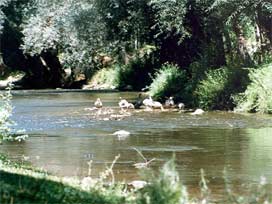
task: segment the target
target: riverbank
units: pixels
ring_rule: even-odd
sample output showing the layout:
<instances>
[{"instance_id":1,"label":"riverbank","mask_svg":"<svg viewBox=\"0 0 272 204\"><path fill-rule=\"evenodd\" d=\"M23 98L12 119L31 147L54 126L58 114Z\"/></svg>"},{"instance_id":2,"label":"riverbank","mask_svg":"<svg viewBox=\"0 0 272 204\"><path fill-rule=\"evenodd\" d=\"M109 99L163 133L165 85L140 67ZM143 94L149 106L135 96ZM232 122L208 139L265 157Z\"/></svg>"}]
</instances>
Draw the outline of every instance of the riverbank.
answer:
<instances>
[{"instance_id":1,"label":"riverbank","mask_svg":"<svg viewBox=\"0 0 272 204\"><path fill-rule=\"evenodd\" d=\"M151 96L155 100L164 103L168 98L172 97L176 103L184 103L185 107L195 109L200 108L206 110L221 110L256 113L271 113L272 101L271 103L272 94L270 84L266 82L271 78L271 62L253 69L243 68L236 69L232 67L228 68L224 67L205 72L204 76L200 79L190 80L185 72L180 70L177 66L169 64L165 64L154 76L151 81L145 80L145 83L138 81L134 81L134 75L124 79L123 74L124 68L122 69L116 65L116 67L104 68L99 70L89 79L84 75L82 82L80 86L56 86L52 88L60 93L68 91L81 92L87 91L94 92L103 92L133 91L142 92ZM14 73L3 80L0 80L0 89L4 89L11 83L15 84L13 89L27 90L31 90L33 87L24 74L18 73ZM49 89L35 89L46 93ZM44 88L50 88L50 86L44 86ZM240 79L240 75L245 77ZM135 72L130 70L133 74Z\"/></svg>"},{"instance_id":2,"label":"riverbank","mask_svg":"<svg viewBox=\"0 0 272 204\"><path fill-rule=\"evenodd\" d=\"M2 155L0 158L0 200L1 203L31 203L35 204L40 203L93 203L98 204L102 203L109 204L126 203L126 193L116 185L108 186L104 186L97 183L97 181L88 177L82 180L74 178L63 178L51 175L42 170L36 169L30 166L12 162L7 159ZM96 186L88 187L96 183Z\"/></svg>"},{"instance_id":3,"label":"riverbank","mask_svg":"<svg viewBox=\"0 0 272 204\"><path fill-rule=\"evenodd\" d=\"M21 73L17 72L19 73L14 73L8 74L10 75L2 79L0 79L0 90L5 90L3 89L9 88L7 87L11 84L16 84L20 83L20 81L24 78L25 74L23 73ZM17 89L21 89L24 88L18 85L13 88Z\"/></svg>"},{"instance_id":4,"label":"riverbank","mask_svg":"<svg viewBox=\"0 0 272 204\"><path fill-rule=\"evenodd\" d=\"M183 203L190 203L186 190L179 182L177 175L170 169L166 166L164 168L168 174L169 178L166 177L167 173L162 175L153 183L147 183L143 181L136 181L132 184L115 183L112 171L113 166L116 161L113 161L112 166L104 172L102 172L100 178L95 179L91 177L86 177L81 180L76 178L64 178L53 176L42 170L36 169L30 166L12 162L7 159L2 155L0 158L0 175L1 179L0 184L0 199L1 203L31 203L35 204L42 203L63 203L116 204L121 204L152 203L156 204L177 203L181 199L187 202ZM113 178L110 182L105 182L108 176ZM156 194L155 190L159 190L160 194ZM144 188L138 183L146 185ZM172 182L172 186L168 185L170 181ZM151 202L147 201L151 198Z\"/></svg>"},{"instance_id":5,"label":"riverbank","mask_svg":"<svg viewBox=\"0 0 272 204\"><path fill-rule=\"evenodd\" d=\"M116 159L110 168L101 174L101 178L95 179L89 176L82 179L58 177L49 174L43 170L33 168L29 165L21 164L9 161L6 157L0 154L0 203L29 203L37 204L40 203L52 203L64 204L68 203L110 204L172 204L225 203L236 203L243 204L254 203L259 204L268 203L272 200L271 190L268 186L265 179L261 179L260 183L249 190L244 191L248 193L245 196L234 194L230 188L229 183L226 183L226 194L222 200L213 200L211 193L207 185L203 171L200 183L200 195L193 198L189 196L185 186L181 185L177 172L175 171L174 162L170 161L165 164L158 175L153 174L150 170L146 174L147 182L139 181L134 183L143 183L144 186L133 186L122 183L115 183L112 169ZM104 182L107 176L113 177L111 182Z\"/></svg>"}]
</instances>

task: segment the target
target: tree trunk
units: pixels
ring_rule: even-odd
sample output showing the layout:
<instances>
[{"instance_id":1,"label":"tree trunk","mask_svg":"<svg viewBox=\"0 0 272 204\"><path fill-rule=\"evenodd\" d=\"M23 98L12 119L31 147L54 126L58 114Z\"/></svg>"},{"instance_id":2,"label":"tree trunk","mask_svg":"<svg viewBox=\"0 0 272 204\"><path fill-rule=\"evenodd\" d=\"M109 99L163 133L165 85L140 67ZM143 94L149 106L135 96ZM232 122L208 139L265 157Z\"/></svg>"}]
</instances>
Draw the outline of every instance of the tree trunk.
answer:
<instances>
[{"instance_id":1,"label":"tree trunk","mask_svg":"<svg viewBox=\"0 0 272 204\"><path fill-rule=\"evenodd\" d=\"M226 29L227 28L223 28L223 41L225 53L227 57L226 58L230 57L229 58L229 61L232 62L233 62L234 56L233 58L232 46L231 39L229 33Z\"/></svg>"},{"instance_id":2,"label":"tree trunk","mask_svg":"<svg viewBox=\"0 0 272 204\"><path fill-rule=\"evenodd\" d=\"M252 60L247 48L247 41L244 36L243 33L242 29L239 24L238 19L235 19L233 23L233 29L237 39L237 47L238 57L242 60L241 63L245 66L249 66L253 64L253 60Z\"/></svg>"},{"instance_id":3,"label":"tree trunk","mask_svg":"<svg viewBox=\"0 0 272 204\"><path fill-rule=\"evenodd\" d=\"M0 54L0 77L5 75L6 68L6 64L5 66L3 59L1 52Z\"/></svg>"},{"instance_id":4,"label":"tree trunk","mask_svg":"<svg viewBox=\"0 0 272 204\"><path fill-rule=\"evenodd\" d=\"M255 32L256 42L257 43L256 48L256 52L258 59L258 64L261 64L263 60L263 53L264 53L262 48L263 40L263 36L261 34L260 27L256 18Z\"/></svg>"},{"instance_id":5,"label":"tree trunk","mask_svg":"<svg viewBox=\"0 0 272 204\"><path fill-rule=\"evenodd\" d=\"M263 12L261 8L258 8L257 13L257 19L256 17L257 24L260 30L260 35L262 43L262 45L261 43L263 55L266 52L272 52L272 15L268 13Z\"/></svg>"},{"instance_id":6,"label":"tree trunk","mask_svg":"<svg viewBox=\"0 0 272 204\"><path fill-rule=\"evenodd\" d=\"M218 51L216 59L216 65L219 67L225 65L226 65L226 59L224 45L223 33L220 32L217 37L216 48L217 52Z\"/></svg>"},{"instance_id":7,"label":"tree trunk","mask_svg":"<svg viewBox=\"0 0 272 204\"><path fill-rule=\"evenodd\" d=\"M48 51L41 54L41 59L43 63L47 68L49 71L50 75L48 81L48 85L54 88L62 87L63 83L63 72L62 67L56 54L52 52L54 51Z\"/></svg>"}]
</instances>

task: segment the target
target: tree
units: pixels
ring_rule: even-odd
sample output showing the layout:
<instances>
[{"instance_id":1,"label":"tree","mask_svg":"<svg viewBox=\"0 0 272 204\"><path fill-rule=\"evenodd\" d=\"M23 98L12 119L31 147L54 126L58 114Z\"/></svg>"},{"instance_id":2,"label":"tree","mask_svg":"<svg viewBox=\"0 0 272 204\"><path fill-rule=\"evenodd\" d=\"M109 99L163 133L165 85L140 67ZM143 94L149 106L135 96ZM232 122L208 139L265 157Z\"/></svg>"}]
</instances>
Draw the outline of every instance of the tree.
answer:
<instances>
[{"instance_id":1,"label":"tree","mask_svg":"<svg viewBox=\"0 0 272 204\"><path fill-rule=\"evenodd\" d=\"M246 65L252 64L252 60L251 58L252 54L248 51L247 44L246 32L249 27L254 28L255 26L255 33L257 44L257 53L260 53L261 57L263 57L267 51L271 52L271 45L272 33L271 29L272 23L272 5L271 1L267 0L253 0L239 1L233 0L227 1L219 0L215 0L211 6L210 10L218 12L222 19L224 23L232 26L232 29L236 36L237 48L238 55L242 58Z\"/></svg>"},{"instance_id":2,"label":"tree","mask_svg":"<svg viewBox=\"0 0 272 204\"><path fill-rule=\"evenodd\" d=\"M3 12L3 8L8 4L9 0L4 0L0 2L0 43L1 41L3 28L3 26L5 19L5 14ZM6 65L4 63L2 54L1 49L0 50L0 76L4 75L6 67ZM1 43L0 44L0 48L1 48Z\"/></svg>"}]
</instances>

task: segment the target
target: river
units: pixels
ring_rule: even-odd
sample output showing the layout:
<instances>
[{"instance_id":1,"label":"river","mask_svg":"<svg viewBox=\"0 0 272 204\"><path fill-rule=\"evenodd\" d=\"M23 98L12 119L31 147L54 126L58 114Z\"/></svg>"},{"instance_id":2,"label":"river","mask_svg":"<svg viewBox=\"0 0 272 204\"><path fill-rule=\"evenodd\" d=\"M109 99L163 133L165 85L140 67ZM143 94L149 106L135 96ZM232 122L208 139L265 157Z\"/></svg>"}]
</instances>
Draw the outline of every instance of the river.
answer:
<instances>
[{"instance_id":1,"label":"river","mask_svg":"<svg viewBox=\"0 0 272 204\"><path fill-rule=\"evenodd\" d=\"M209 112L202 115L194 116L176 111L158 111L150 112L133 110L128 112L132 115L121 118L118 116L119 112L118 103L120 96L131 101L136 99L138 93L130 92L107 92L77 91L46 90L42 91L14 91L12 101L14 108L13 120L17 123L16 130L24 129L29 137L24 143L5 143L0 146L0 152L7 154L11 159L18 160L26 159L37 167L41 167L56 175L82 177L87 175L88 169L87 161L92 160L92 176L98 176L120 153L120 158L115 165L114 172L117 179L121 181L125 180L129 182L135 179L139 179L139 171L132 164L143 162L143 158L135 151L135 147L148 159L157 158L149 166L154 169L158 169L175 154L177 169L180 174L182 182L193 191L198 188L200 177L200 169L204 169L212 191L219 192L224 188L223 173L224 167L227 171L227 175L235 187L243 183L255 183L259 181L261 176L265 176L268 180L272 182L272 117L268 115L246 114L237 114L229 112ZM89 110L93 105L94 100L99 97L103 102L104 107L100 115L95 111ZM127 138L120 138L111 134L118 130L128 130L131 134Z\"/></svg>"}]
</instances>

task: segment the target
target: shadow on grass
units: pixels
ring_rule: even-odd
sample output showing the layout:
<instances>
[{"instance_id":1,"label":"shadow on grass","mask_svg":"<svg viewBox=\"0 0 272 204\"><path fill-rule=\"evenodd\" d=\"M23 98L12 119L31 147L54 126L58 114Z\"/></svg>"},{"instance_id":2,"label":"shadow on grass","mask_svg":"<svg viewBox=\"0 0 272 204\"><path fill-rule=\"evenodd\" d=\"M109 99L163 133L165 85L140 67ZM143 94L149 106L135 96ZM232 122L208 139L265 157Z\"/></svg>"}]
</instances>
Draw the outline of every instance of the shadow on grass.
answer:
<instances>
[{"instance_id":1,"label":"shadow on grass","mask_svg":"<svg viewBox=\"0 0 272 204\"><path fill-rule=\"evenodd\" d=\"M74 187L68 186L60 182L52 181L45 178L35 178L30 176L18 174L11 173L1 170L0 171L0 204L10 203L31 204L45 203L49 204L64 203L73 203L81 204L79 203L100 204L110 204L125 203L125 198L112 195L106 196L97 191L92 191L88 192L80 190Z\"/></svg>"}]
</instances>

